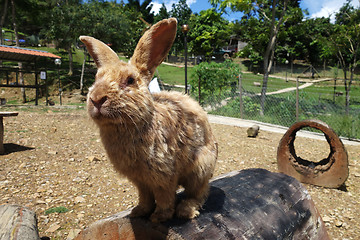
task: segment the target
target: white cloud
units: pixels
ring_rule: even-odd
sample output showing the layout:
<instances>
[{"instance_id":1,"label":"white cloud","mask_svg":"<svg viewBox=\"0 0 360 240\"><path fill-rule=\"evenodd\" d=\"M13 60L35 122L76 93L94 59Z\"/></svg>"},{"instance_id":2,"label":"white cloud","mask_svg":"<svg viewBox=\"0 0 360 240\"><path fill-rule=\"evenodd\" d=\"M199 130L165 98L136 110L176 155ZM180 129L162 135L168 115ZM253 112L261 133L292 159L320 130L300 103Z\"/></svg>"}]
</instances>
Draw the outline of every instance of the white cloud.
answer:
<instances>
[{"instance_id":1,"label":"white cloud","mask_svg":"<svg viewBox=\"0 0 360 240\"><path fill-rule=\"evenodd\" d=\"M311 18L330 17L331 22L334 22L335 20L335 13L339 11L339 9L343 6L346 1L347 0L334 0L326 1L326 0L321 3L320 5L318 1L317 5L321 7L316 11L315 9L311 9L314 10L310 17ZM359 1L357 0L352 0L351 4L355 7L358 7L359 5ZM308 3L309 11L311 10L310 6L311 6L311 3Z\"/></svg>"},{"instance_id":2,"label":"white cloud","mask_svg":"<svg viewBox=\"0 0 360 240\"><path fill-rule=\"evenodd\" d=\"M153 4L152 11L156 14L157 14L162 6L162 3L164 3L167 10L168 11L170 11L172 7L173 4L177 2L174 0L167 0L165 1L160 2L156 1L153 1L152 4Z\"/></svg>"},{"instance_id":3,"label":"white cloud","mask_svg":"<svg viewBox=\"0 0 360 240\"><path fill-rule=\"evenodd\" d=\"M157 14L162 6L162 3L164 3L166 8L168 12L172 9L172 5L177 3L179 1L175 0L167 0L163 1L153 1L152 4L153 4L152 11L153 12L156 14ZM192 4L196 3L197 0L188 0L186 1L189 7L191 7Z\"/></svg>"},{"instance_id":4,"label":"white cloud","mask_svg":"<svg viewBox=\"0 0 360 240\"><path fill-rule=\"evenodd\" d=\"M188 0L186 1L189 7L190 6L195 3L196 3L197 0Z\"/></svg>"}]
</instances>

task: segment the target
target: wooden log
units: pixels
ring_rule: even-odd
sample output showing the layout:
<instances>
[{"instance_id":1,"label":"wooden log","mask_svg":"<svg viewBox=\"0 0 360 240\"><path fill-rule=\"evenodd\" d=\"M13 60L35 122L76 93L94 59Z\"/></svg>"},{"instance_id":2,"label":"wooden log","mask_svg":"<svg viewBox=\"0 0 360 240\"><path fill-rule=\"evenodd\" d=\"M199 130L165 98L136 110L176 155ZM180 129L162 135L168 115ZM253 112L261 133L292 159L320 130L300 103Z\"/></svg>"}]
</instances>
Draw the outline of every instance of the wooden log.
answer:
<instances>
[{"instance_id":1,"label":"wooden log","mask_svg":"<svg viewBox=\"0 0 360 240\"><path fill-rule=\"evenodd\" d=\"M95 222L81 232L75 239L80 240L100 239L104 240L133 239L214 239L329 239L324 224L307 191L296 179L280 173L272 173L263 169L248 169L240 172L236 171L221 176L212 181L209 197L198 218L191 220L172 219L162 224L151 223L147 218L128 218L129 210L125 211ZM182 198L182 193L177 197Z\"/></svg>"},{"instance_id":2,"label":"wooden log","mask_svg":"<svg viewBox=\"0 0 360 240\"><path fill-rule=\"evenodd\" d=\"M251 126L251 127L247 129L247 133L248 137L254 137L254 138L258 135L260 127L258 125L255 125Z\"/></svg>"},{"instance_id":3,"label":"wooden log","mask_svg":"<svg viewBox=\"0 0 360 240\"><path fill-rule=\"evenodd\" d=\"M21 206L15 205L6 204L4 205L0 205L0 239L11 239L16 240L14 239L23 240L40 240L38 232L36 214L27 208Z\"/></svg>"}]
</instances>

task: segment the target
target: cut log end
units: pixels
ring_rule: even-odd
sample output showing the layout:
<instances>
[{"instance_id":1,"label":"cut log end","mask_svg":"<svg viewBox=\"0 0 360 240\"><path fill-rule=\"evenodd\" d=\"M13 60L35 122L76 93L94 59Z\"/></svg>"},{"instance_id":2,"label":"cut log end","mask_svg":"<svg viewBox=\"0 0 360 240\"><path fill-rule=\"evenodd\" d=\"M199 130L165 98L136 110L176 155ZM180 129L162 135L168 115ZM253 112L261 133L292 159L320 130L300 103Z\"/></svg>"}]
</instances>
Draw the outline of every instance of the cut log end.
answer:
<instances>
[{"instance_id":1,"label":"cut log end","mask_svg":"<svg viewBox=\"0 0 360 240\"><path fill-rule=\"evenodd\" d=\"M253 125L253 126L247 129L247 133L248 137L252 137L254 138L258 135L260 128L258 125Z\"/></svg>"}]
</instances>

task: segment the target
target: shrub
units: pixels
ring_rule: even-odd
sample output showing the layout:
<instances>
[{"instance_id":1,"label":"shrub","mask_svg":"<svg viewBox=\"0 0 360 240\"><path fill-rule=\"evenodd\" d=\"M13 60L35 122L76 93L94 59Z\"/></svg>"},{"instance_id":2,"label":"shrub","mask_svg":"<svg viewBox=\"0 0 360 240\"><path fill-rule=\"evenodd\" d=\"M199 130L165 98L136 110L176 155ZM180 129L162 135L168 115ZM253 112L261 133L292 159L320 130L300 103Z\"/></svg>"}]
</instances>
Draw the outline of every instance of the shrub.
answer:
<instances>
[{"instance_id":1,"label":"shrub","mask_svg":"<svg viewBox=\"0 0 360 240\"><path fill-rule=\"evenodd\" d=\"M203 62L198 65L194 67L194 73L191 77L190 81L191 89L191 93L202 105L207 104L215 105L228 96L235 93L237 89L237 78L240 73L240 68L238 64L236 64L229 60L222 63L210 62Z\"/></svg>"}]
</instances>

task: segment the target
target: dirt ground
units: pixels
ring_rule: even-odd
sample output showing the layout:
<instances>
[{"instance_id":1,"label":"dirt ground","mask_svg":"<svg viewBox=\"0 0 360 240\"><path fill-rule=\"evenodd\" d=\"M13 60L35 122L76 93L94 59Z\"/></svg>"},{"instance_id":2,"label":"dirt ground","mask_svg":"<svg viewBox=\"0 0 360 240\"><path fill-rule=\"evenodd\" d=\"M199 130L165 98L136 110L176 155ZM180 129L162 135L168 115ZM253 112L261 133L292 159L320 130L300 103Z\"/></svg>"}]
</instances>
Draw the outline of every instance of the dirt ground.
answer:
<instances>
[{"instance_id":1,"label":"dirt ground","mask_svg":"<svg viewBox=\"0 0 360 240\"><path fill-rule=\"evenodd\" d=\"M74 109L42 108L0 108L0 111L19 111L18 117L4 118L5 132L6 153L0 156L0 204L10 203L24 205L37 213L40 237L48 236L52 239L72 239L75 234L96 220L103 218L137 205L137 193L133 185L116 173L107 158L100 141L98 132L95 125L91 121L82 107L74 107ZM359 239L360 233L360 173L359 146L352 146L346 145L349 157L350 167L350 174L344 189L340 190L305 185L313 199L326 225L328 232L332 239ZM272 171L277 171L276 152L282 134L260 131L258 138L248 138L244 128L212 124L213 131L219 143L219 156L215 175L248 168L262 168ZM328 144L324 141L307 139L298 137L295 142L298 155L309 160L315 161L327 157L329 150ZM56 213L45 214L45 211L55 207L62 207L70 211L63 213Z\"/></svg>"}]
</instances>

